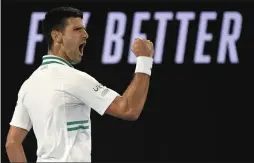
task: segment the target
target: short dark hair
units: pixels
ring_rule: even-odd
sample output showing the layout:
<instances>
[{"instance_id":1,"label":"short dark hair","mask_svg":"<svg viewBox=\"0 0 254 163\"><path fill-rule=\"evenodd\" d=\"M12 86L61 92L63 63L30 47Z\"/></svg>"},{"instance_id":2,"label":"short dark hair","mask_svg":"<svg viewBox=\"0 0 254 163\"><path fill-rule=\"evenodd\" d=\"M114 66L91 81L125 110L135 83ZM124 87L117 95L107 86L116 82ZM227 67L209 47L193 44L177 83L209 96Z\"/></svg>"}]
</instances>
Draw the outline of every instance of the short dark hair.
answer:
<instances>
[{"instance_id":1,"label":"short dark hair","mask_svg":"<svg viewBox=\"0 0 254 163\"><path fill-rule=\"evenodd\" d=\"M65 29L66 23L66 19L70 18L71 17L79 17L82 19L83 19L83 15L82 11L76 8L68 7L58 7L51 10L46 14L42 24L42 28L44 36L47 40L50 50L53 42L53 40L51 36L51 32L54 30L62 31Z\"/></svg>"}]
</instances>

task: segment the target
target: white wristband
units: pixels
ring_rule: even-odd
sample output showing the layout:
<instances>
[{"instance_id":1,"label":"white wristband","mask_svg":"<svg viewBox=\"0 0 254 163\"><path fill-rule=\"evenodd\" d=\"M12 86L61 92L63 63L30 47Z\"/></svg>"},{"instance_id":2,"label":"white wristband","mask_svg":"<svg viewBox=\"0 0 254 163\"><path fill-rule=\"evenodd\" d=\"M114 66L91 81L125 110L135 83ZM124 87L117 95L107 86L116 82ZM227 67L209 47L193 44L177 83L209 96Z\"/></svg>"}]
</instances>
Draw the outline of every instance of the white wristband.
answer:
<instances>
[{"instance_id":1,"label":"white wristband","mask_svg":"<svg viewBox=\"0 0 254 163\"><path fill-rule=\"evenodd\" d=\"M139 56L138 58L137 56L136 66L135 73L144 73L149 75L150 76L151 76L151 72L153 64L153 58L144 56Z\"/></svg>"}]
</instances>

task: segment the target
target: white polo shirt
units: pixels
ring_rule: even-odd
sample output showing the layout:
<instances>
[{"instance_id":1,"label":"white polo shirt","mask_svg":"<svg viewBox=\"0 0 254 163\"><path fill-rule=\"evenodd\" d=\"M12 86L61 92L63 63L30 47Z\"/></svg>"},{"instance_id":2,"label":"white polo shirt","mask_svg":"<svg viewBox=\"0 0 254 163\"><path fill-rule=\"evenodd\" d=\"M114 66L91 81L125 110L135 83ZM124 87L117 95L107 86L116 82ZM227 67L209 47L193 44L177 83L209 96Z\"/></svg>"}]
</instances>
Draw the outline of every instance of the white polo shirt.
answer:
<instances>
[{"instance_id":1,"label":"white polo shirt","mask_svg":"<svg viewBox=\"0 0 254 163\"><path fill-rule=\"evenodd\" d=\"M37 140L37 162L91 162L91 124L90 115L91 107L102 116L108 107L119 94L111 89L102 85L95 79L89 75L73 68L71 64L61 58L51 55L44 55L42 63L22 85L19 91L17 103L10 125L22 128L28 131L33 127L34 132Z\"/></svg>"}]
</instances>

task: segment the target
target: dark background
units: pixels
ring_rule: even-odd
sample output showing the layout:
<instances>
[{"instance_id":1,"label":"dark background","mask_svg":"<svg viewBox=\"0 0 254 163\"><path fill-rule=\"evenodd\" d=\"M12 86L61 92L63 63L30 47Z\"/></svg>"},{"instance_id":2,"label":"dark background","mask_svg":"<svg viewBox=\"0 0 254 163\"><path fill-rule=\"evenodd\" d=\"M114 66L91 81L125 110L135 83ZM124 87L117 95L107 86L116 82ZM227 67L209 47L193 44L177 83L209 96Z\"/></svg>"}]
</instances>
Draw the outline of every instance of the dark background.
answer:
<instances>
[{"instance_id":1,"label":"dark background","mask_svg":"<svg viewBox=\"0 0 254 163\"><path fill-rule=\"evenodd\" d=\"M171 21L168 25L164 51L163 63L154 65L148 97L143 113L137 121L129 122L117 119L106 115L101 117L93 110L91 114L92 124L92 161L184 161L221 162L226 161L235 162L254 161L253 140L253 91L253 19L254 3L245 1L211 1L207 2L197 1L140 1L142 0L120 2L106 1L40 1L11 1L2 2L2 92L2 148L2 162L8 161L4 146L10 122L16 102L18 90L25 79L40 65L42 56L47 53L45 40L37 45L35 63L29 66L24 63L31 13L35 11L47 11L52 8L65 5L77 7L85 11L91 11L91 16L87 29L90 36L82 63L75 67L90 74L103 84L122 94L132 79L135 65L127 64L127 56L132 26L133 11L174 11L194 11L198 13L202 11L218 11L218 20L207 29L214 34L214 40L206 46L205 51L212 56L212 63L198 65L193 63L193 57L199 17L192 22L189 32L187 46L185 55L187 56L183 64L174 64L174 57L179 24L175 21ZM122 11L127 13L128 19L125 37L124 53L120 64L112 65L101 65L101 58L107 14L110 11ZM237 44L239 59L239 64L232 64L228 61L224 64L216 64L216 57L220 35L222 12L228 10L239 11L243 17L241 37ZM24 142L25 152L29 161L36 161L36 140L31 130ZM153 42L155 38L156 22L147 22L142 29Z\"/></svg>"}]
</instances>

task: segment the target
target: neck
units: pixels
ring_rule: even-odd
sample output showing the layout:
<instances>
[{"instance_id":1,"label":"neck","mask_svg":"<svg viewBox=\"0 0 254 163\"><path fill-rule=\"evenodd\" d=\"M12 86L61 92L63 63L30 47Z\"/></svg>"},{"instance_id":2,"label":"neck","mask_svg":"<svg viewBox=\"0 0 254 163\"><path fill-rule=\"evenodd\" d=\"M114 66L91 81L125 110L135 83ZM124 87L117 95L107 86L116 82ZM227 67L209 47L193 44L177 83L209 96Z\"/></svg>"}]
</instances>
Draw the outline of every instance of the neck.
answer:
<instances>
[{"instance_id":1,"label":"neck","mask_svg":"<svg viewBox=\"0 0 254 163\"><path fill-rule=\"evenodd\" d=\"M49 55L53 55L61 58L71 63L71 61L64 51L59 48L61 47L52 47L49 51Z\"/></svg>"}]
</instances>

